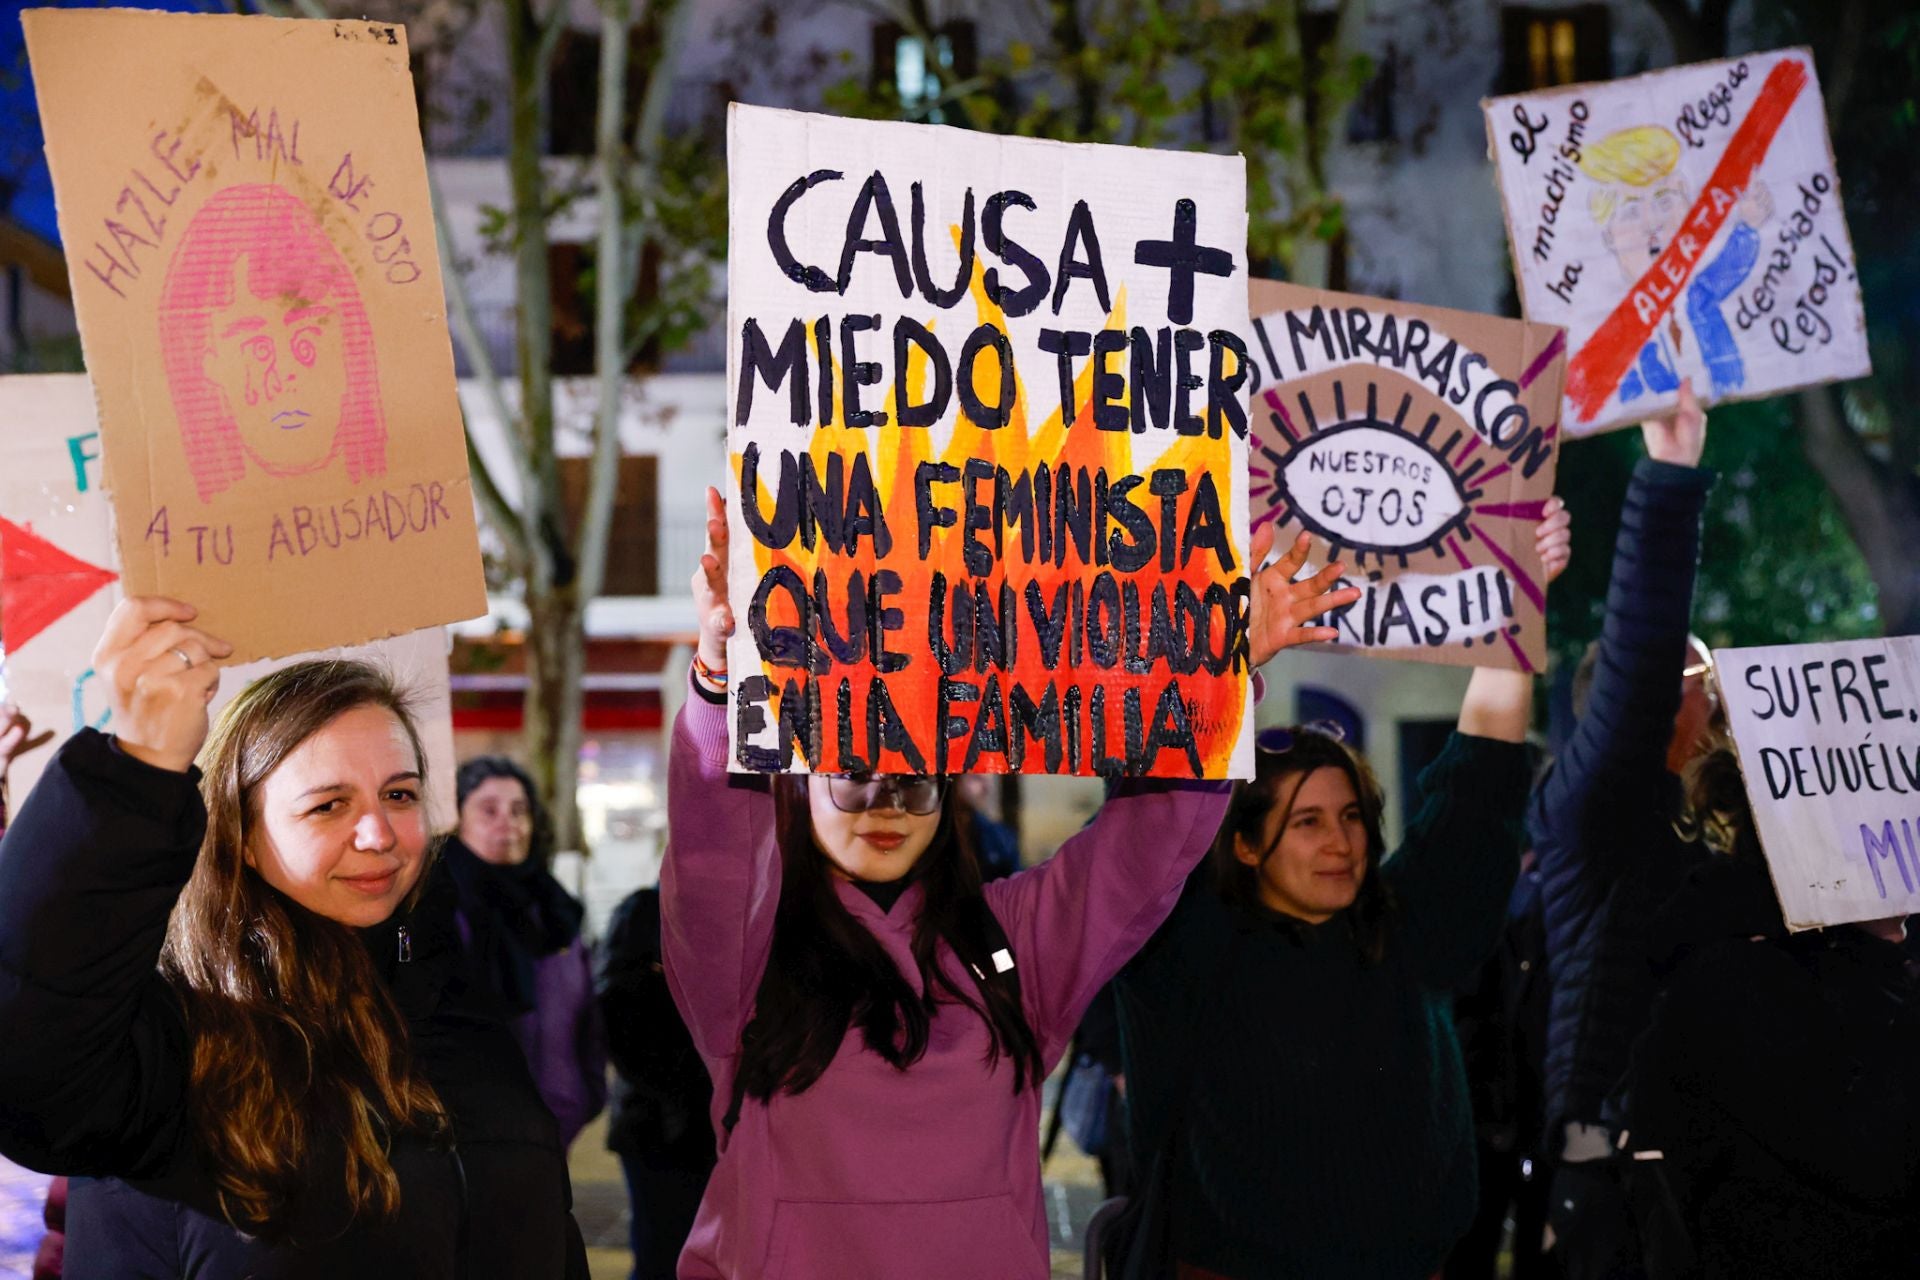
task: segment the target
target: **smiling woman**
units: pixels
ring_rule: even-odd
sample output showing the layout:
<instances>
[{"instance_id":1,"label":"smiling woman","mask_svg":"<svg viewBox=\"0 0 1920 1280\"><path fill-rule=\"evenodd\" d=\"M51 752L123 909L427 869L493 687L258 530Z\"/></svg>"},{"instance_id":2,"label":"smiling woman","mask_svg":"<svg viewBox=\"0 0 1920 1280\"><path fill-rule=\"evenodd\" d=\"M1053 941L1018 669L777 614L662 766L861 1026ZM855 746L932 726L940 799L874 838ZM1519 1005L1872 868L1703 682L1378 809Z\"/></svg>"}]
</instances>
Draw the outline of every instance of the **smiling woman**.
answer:
<instances>
[{"instance_id":1,"label":"smiling woman","mask_svg":"<svg viewBox=\"0 0 1920 1280\"><path fill-rule=\"evenodd\" d=\"M87 729L64 744L6 837L0 877L0 1090L0 1154L39 1170L73 1175L65 1272L69 1280L148 1280L361 1274L455 1280L585 1275L584 1251L569 1213L561 1139L506 1028L475 1003L461 974L452 887L432 859L423 802L425 759L406 697L384 673L359 662L307 661L271 673L241 691L209 734L207 706L232 647L192 626L194 609L159 597L131 597L116 608L93 662L112 695L114 738Z\"/></svg>"},{"instance_id":2,"label":"smiling woman","mask_svg":"<svg viewBox=\"0 0 1920 1280\"><path fill-rule=\"evenodd\" d=\"M386 441L371 327L353 273L313 212L285 189L272 184L244 184L221 189L194 214L169 265L159 307L162 352L186 458L203 502L228 488L253 467L273 477L316 473L342 460L353 482L386 472Z\"/></svg>"}]
</instances>

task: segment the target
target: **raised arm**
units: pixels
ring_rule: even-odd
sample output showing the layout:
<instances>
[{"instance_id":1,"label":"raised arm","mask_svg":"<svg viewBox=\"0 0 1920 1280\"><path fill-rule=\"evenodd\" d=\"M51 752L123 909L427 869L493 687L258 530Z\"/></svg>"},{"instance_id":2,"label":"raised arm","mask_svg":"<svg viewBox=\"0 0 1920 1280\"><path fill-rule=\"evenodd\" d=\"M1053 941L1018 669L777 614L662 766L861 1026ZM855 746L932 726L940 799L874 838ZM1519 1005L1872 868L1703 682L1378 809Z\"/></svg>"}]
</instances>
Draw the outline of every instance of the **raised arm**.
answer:
<instances>
[{"instance_id":1,"label":"raised arm","mask_svg":"<svg viewBox=\"0 0 1920 1280\"><path fill-rule=\"evenodd\" d=\"M1697 466L1704 445L1705 417L1689 386L1683 386L1680 407L1673 416L1644 424L1649 457L1637 464L1626 497L1614 558L1596 664L1584 714L1532 804L1531 827L1549 892L1565 892L1573 879L1607 874L1606 859L1630 852L1613 834L1631 813L1615 801L1622 794L1649 794L1663 771L1678 709L1699 548L1701 514L1713 477Z\"/></svg>"},{"instance_id":2,"label":"raised arm","mask_svg":"<svg viewBox=\"0 0 1920 1280\"><path fill-rule=\"evenodd\" d=\"M1455 733L1420 779L1421 802L1400 849L1385 863L1382 871L1401 905L1399 936L1424 980L1435 989L1455 987L1471 975L1497 943L1517 872L1523 834L1522 820L1530 779L1524 740L1531 721L1533 676L1525 672L1476 667L1464 697ZM1570 560L1570 519L1557 497L1536 532L1536 546L1548 583L1557 578Z\"/></svg>"},{"instance_id":3,"label":"raised arm","mask_svg":"<svg viewBox=\"0 0 1920 1280\"><path fill-rule=\"evenodd\" d=\"M707 548L693 577L692 592L701 629L691 695L675 720L669 756L669 837L661 879L662 944L669 987L698 1048L710 1060L735 1054L770 950L781 882L771 794L765 778L729 774L724 680L726 640L734 627L727 594L727 526L720 494L707 489Z\"/></svg>"},{"instance_id":4,"label":"raised arm","mask_svg":"<svg viewBox=\"0 0 1920 1280\"><path fill-rule=\"evenodd\" d=\"M1189 874L1211 844L1225 810L1230 784L1136 780L1120 781L1094 820L1042 865L986 886L984 892L1015 948L1017 964L1027 965L1021 988L1048 1064L1064 1049L1087 1004L1168 917ZM1338 631L1308 621L1359 597L1356 589L1331 590L1345 568L1337 563L1296 582L1310 552L1310 540L1303 534L1286 554L1255 572L1250 604L1249 657L1256 669L1286 647L1332 639ZM1262 566L1272 550L1273 534L1269 525L1255 534L1250 563Z\"/></svg>"},{"instance_id":5,"label":"raised arm","mask_svg":"<svg viewBox=\"0 0 1920 1280\"><path fill-rule=\"evenodd\" d=\"M209 660L231 649L190 627L191 608L158 598L130 598L117 608L93 660L111 693L119 741L87 729L63 745L0 844L0 1153L29 1166L57 1173L134 1176L160 1172L179 1145L192 1046L172 993L155 970L170 913L193 868L205 828L205 813L190 764L207 729L207 706L219 674Z\"/></svg>"}]
</instances>

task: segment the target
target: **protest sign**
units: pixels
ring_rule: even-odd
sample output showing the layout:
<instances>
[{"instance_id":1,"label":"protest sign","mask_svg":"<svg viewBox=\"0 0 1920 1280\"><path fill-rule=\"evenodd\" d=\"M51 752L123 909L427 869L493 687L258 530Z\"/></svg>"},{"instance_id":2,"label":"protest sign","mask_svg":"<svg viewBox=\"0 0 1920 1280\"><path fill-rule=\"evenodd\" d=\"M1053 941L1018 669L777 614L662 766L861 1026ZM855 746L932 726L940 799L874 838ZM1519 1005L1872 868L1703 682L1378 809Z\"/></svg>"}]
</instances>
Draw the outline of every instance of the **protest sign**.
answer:
<instances>
[{"instance_id":1,"label":"protest sign","mask_svg":"<svg viewBox=\"0 0 1920 1280\"><path fill-rule=\"evenodd\" d=\"M84 351L97 397L105 468L128 590L189 600L211 629L232 639L238 661L376 638L484 613L484 588L436 247L403 29L387 24L105 10L31 10L23 16Z\"/></svg>"},{"instance_id":2,"label":"protest sign","mask_svg":"<svg viewBox=\"0 0 1920 1280\"><path fill-rule=\"evenodd\" d=\"M1257 280L1252 282L1250 360L1254 369L1250 453L1251 527L1273 521L1284 543L1305 529L1350 568L1341 585L1361 589L1361 599L1332 613L1342 648L1378 656L1539 672L1545 664L1545 580L1533 540L1555 477L1565 333L1551 326Z\"/></svg>"},{"instance_id":3,"label":"protest sign","mask_svg":"<svg viewBox=\"0 0 1920 1280\"><path fill-rule=\"evenodd\" d=\"M1717 650L1714 655L1716 679L1734 738L1758 833L1786 921L1794 930L1920 913L1920 637L1907 636L1875 640Z\"/></svg>"},{"instance_id":4,"label":"protest sign","mask_svg":"<svg viewBox=\"0 0 1920 1280\"><path fill-rule=\"evenodd\" d=\"M62 739L88 726L111 732L108 698L91 666L91 655L122 592L113 544L111 507L101 487L101 462L93 390L82 375L0 376L0 540L0 669L7 695L42 729L53 729L56 740L17 759L8 776L14 805L22 802ZM454 756L445 630L437 627L329 654L369 660L389 670L419 698L419 722L429 761L429 812L437 827L452 825ZM224 669L215 711L255 677L294 659L282 659Z\"/></svg>"},{"instance_id":5,"label":"protest sign","mask_svg":"<svg viewBox=\"0 0 1920 1280\"><path fill-rule=\"evenodd\" d=\"M728 651L735 769L1246 776L1251 774L1247 613L1245 173L1240 158L1046 142L919 125L851 121L735 105L729 121L730 592L738 628Z\"/></svg>"},{"instance_id":6,"label":"protest sign","mask_svg":"<svg viewBox=\"0 0 1920 1280\"><path fill-rule=\"evenodd\" d=\"M1683 377L1705 403L1767 396L1794 388L1870 373L1863 310L1819 88L1809 50L1793 49L1670 69L1621 80L1487 99L1482 105L1505 207L1509 239L1524 312L1532 320L1566 326L1571 344L1562 427L1575 436L1639 421L1672 409Z\"/></svg>"}]
</instances>

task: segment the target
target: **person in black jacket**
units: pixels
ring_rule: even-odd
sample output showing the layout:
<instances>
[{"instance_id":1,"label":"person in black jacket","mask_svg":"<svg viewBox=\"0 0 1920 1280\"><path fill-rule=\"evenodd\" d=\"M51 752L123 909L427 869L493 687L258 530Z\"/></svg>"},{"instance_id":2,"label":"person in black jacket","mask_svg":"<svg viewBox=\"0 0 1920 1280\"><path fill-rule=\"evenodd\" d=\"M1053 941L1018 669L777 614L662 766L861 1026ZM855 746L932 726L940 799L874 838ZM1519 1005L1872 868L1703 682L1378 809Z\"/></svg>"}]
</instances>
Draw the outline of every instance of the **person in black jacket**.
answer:
<instances>
[{"instance_id":1,"label":"person in black jacket","mask_svg":"<svg viewBox=\"0 0 1920 1280\"><path fill-rule=\"evenodd\" d=\"M659 889L647 886L630 895L615 909L601 947L594 985L616 1074L606 1145L620 1158L630 1200L630 1242L634 1257L633 1280L674 1280L676 1261L691 1229L717 1155L708 1115L712 1091L706 1068L673 1001L663 968Z\"/></svg>"},{"instance_id":2,"label":"person in black jacket","mask_svg":"<svg viewBox=\"0 0 1920 1280\"><path fill-rule=\"evenodd\" d=\"M1529 819L1539 866L1551 972L1546 1074L1548 1136L1557 1159L1549 1208L1555 1254L1567 1280L1624 1280L1641 1275L1640 1248L1624 1194L1608 1162L1618 1124L1606 1104L1624 1074L1633 1041L1646 1024L1654 993L1648 962L1648 921L1706 855L1686 821L1679 771L1695 752L1711 706L1704 648L1689 656L1688 628L1704 504L1713 476L1699 467L1707 419L1684 382L1676 414L1643 424L1648 456L1637 464L1626 497L1601 636L1594 649L1573 735L1534 794Z\"/></svg>"},{"instance_id":3,"label":"person in black jacket","mask_svg":"<svg viewBox=\"0 0 1920 1280\"><path fill-rule=\"evenodd\" d=\"M530 1280L586 1274L558 1134L505 1027L473 1012L460 983L450 884L432 870L424 799L425 759L404 698L386 676L360 662L300 662L255 681L226 709L210 739L207 708L230 646L192 626L192 607L157 597L133 597L116 608L92 662L111 694L113 738L87 729L64 744L0 843L0 1154L33 1168L71 1175L65 1273L71 1280L290 1280L391 1277L425 1280Z\"/></svg>"},{"instance_id":4,"label":"person in black jacket","mask_svg":"<svg viewBox=\"0 0 1920 1280\"><path fill-rule=\"evenodd\" d=\"M1646 1230L1648 1271L1656 1280L1803 1280L1807 1277L1908 1277L1920 1275L1920 1001L1915 967L1907 960L1905 921L1896 918L1788 935L1756 837L1734 753L1725 747L1701 760L1690 781L1697 811L1714 814L1729 854L1703 866L1655 922L1656 953L1665 985L1649 1028L1635 1049L1624 1100L1628 1155L1621 1163Z\"/></svg>"}]
</instances>

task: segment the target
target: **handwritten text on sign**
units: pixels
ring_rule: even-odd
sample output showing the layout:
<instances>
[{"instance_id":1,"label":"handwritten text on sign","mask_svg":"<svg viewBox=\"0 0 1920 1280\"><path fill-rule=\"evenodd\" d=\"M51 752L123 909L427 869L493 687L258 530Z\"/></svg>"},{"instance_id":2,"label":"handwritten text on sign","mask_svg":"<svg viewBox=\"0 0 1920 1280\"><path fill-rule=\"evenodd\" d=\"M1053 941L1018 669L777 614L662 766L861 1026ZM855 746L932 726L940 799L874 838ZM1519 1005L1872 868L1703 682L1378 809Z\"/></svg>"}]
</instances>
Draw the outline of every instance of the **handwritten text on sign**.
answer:
<instances>
[{"instance_id":1,"label":"handwritten text on sign","mask_svg":"<svg viewBox=\"0 0 1920 1280\"><path fill-rule=\"evenodd\" d=\"M1786 918L1797 928L1906 915L1920 910L1920 636L1880 640L1716 651L1715 664L1757 824Z\"/></svg>"},{"instance_id":2,"label":"handwritten text on sign","mask_svg":"<svg viewBox=\"0 0 1920 1280\"><path fill-rule=\"evenodd\" d=\"M1571 333L1564 427L1575 435L1639 421L1673 405L1684 378L1706 402L1755 397L1868 372L1863 316L1818 85L1807 50L1788 50L1656 72L1626 80L1491 99L1484 104L1525 313L1532 320L1565 325Z\"/></svg>"},{"instance_id":3,"label":"handwritten text on sign","mask_svg":"<svg viewBox=\"0 0 1920 1280\"><path fill-rule=\"evenodd\" d=\"M909 772L1013 771L1222 777L1251 765L1246 703L1246 409L1244 173L1238 160L1082 147L736 107L731 121L730 438L731 592L740 627L731 644L734 764L745 769Z\"/></svg>"},{"instance_id":4,"label":"handwritten text on sign","mask_svg":"<svg viewBox=\"0 0 1920 1280\"><path fill-rule=\"evenodd\" d=\"M1326 542L1328 554L1354 566L1344 585L1360 588L1362 598L1330 615L1343 647L1380 656L1535 671L1544 665L1544 577L1532 540L1554 482L1564 334L1548 326L1258 281L1253 284L1252 365L1265 387L1252 402L1250 493L1253 528L1272 520L1285 540L1303 529Z\"/></svg>"}]
</instances>

